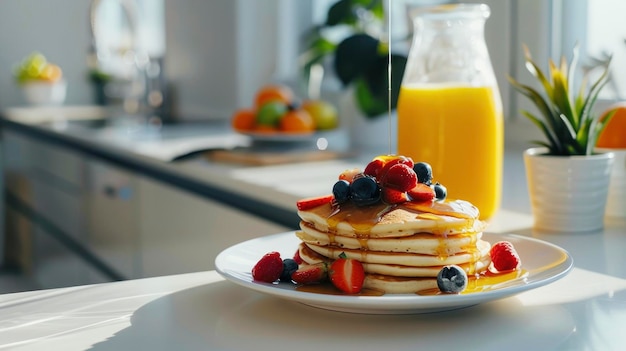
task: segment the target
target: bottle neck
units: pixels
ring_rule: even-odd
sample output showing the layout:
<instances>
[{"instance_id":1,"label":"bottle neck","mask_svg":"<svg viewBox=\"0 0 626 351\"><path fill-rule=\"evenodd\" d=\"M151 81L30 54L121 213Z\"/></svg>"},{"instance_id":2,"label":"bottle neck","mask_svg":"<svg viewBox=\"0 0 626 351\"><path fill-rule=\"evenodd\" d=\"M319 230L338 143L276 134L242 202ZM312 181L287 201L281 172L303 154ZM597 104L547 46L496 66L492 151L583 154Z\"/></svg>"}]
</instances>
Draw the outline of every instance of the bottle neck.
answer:
<instances>
[{"instance_id":1,"label":"bottle neck","mask_svg":"<svg viewBox=\"0 0 626 351\"><path fill-rule=\"evenodd\" d=\"M485 21L483 17L477 16L473 18L416 18L415 23L415 36L410 53L406 76L411 83L433 83L454 82L473 85L494 85L495 79L484 37L484 29Z\"/></svg>"}]
</instances>

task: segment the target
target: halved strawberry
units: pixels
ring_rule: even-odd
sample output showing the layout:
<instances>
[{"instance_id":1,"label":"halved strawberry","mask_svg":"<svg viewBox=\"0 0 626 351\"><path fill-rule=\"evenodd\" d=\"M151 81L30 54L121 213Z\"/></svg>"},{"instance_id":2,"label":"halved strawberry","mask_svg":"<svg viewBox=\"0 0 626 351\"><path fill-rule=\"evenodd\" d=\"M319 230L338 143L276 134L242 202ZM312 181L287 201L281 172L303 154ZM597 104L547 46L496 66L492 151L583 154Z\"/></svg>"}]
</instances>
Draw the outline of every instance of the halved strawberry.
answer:
<instances>
[{"instance_id":1,"label":"halved strawberry","mask_svg":"<svg viewBox=\"0 0 626 351\"><path fill-rule=\"evenodd\" d=\"M406 192L387 187L382 189L381 198L382 196L383 201L389 204L397 204L405 202L409 200L409 199Z\"/></svg>"},{"instance_id":2,"label":"halved strawberry","mask_svg":"<svg viewBox=\"0 0 626 351\"><path fill-rule=\"evenodd\" d=\"M427 185L422 183L418 183L418 184L407 192L411 201L420 202L432 201L435 197L435 191L431 187Z\"/></svg>"},{"instance_id":3,"label":"halved strawberry","mask_svg":"<svg viewBox=\"0 0 626 351\"><path fill-rule=\"evenodd\" d=\"M304 262L300 255L300 253L299 249L297 249L294 254L293 257L294 261L299 265L303 263Z\"/></svg>"},{"instance_id":4,"label":"halved strawberry","mask_svg":"<svg viewBox=\"0 0 626 351\"><path fill-rule=\"evenodd\" d=\"M326 262L315 263L317 264L307 265L301 265L291 276L291 280L298 284L310 284L319 283L325 280L328 276L328 268Z\"/></svg>"},{"instance_id":5,"label":"halved strawberry","mask_svg":"<svg viewBox=\"0 0 626 351\"><path fill-rule=\"evenodd\" d=\"M297 205L298 210L305 211L331 202L335 197L331 194L327 195L302 199L297 201L296 205Z\"/></svg>"},{"instance_id":6,"label":"halved strawberry","mask_svg":"<svg viewBox=\"0 0 626 351\"><path fill-rule=\"evenodd\" d=\"M490 256L492 261L493 267L496 271L501 272L514 270L520 267L521 261L519 256L514 247L512 243L507 241L499 241L494 244L490 250Z\"/></svg>"},{"instance_id":7,"label":"halved strawberry","mask_svg":"<svg viewBox=\"0 0 626 351\"><path fill-rule=\"evenodd\" d=\"M388 169L383 179L379 180L384 187L390 187L402 191L407 191L413 188L417 185L417 176L413 169L406 164L400 163L395 164Z\"/></svg>"},{"instance_id":8,"label":"halved strawberry","mask_svg":"<svg viewBox=\"0 0 626 351\"><path fill-rule=\"evenodd\" d=\"M355 294L360 292L363 286L365 275L363 265L358 261L354 259L345 258L345 254L341 254L339 259L335 260L330 266L328 274L333 285L340 290L349 294Z\"/></svg>"},{"instance_id":9,"label":"halved strawberry","mask_svg":"<svg viewBox=\"0 0 626 351\"><path fill-rule=\"evenodd\" d=\"M379 177L379 174L382 169L384 165L384 164L383 160L376 158L375 158L367 165L363 172L364 174L377 178Z\"/></svg>"}]
</instances>

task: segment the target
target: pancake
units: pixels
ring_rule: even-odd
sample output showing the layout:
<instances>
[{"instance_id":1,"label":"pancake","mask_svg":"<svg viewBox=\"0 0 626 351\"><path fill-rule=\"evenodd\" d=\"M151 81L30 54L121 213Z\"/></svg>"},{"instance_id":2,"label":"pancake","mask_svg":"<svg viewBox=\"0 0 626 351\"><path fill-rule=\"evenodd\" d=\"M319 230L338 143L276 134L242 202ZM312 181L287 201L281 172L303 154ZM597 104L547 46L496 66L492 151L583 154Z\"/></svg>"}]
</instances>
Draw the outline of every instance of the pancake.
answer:
<instances>
[{"instance_id":1,"label":"pancake","mask_svg":"<svg viewBox=\"0 0 626 351\"><path fill-rule=\"evenodd\" d=\"M383 238L408 236L421 232L443 235L482 231L486 224L478 219L478 210L468 202L460 200L444 203L434 202L426 204L408 202L400 205L388 205L383 203L362 207L357 207L350 203L338 205L329 203L304 211L298 211L298 215L303 221L311 224L322 233L330 231L337 235L355 237Z\"/></svg>"},{"instance_id":2,"label":"pancake","mask_svg":"<svg viewBox=\"0 0 626 351\"><path fill-rule=\"evenodd\" d=\"M443 256L453 255L457 253L465 251L470 245L474 245L482 237L482 233L467 233L455 235L441 236L436 236L429 233L418 233L389 240L389 238L359 238L335 235L331 233L320 231L304 221L300 223L301 232L295 233L302 241L311 244L321 246L335 246L340 248L378 251L387 252L401 252Z\"/></svg>"},{"instance_id":3,"label":"pancake","mask_svg":"<svg viewBox=\"0 0 626 351\"><path fill-rule=\"evenodd\" d=\"M365 288L374 290L383 291L387 294L409 294L438 288L437 282L437 278L405 278L393 277L376 274L366 274L363 286Z\"/></svg>"},{"instance_id":4,"label":"pancake","mask_svg":"<svg viewBox=\"0 0 626 351\"><path fill-rule=\"evenodd\" d=\"M445 187L428 179L421 186L407 183L418 176L411 163L397 164L408 160L400 156L382 156L374 159L361 174L350 171L341 174L333 189L334 195L304 200L298 204L298 214L301 219L300 230L295 233L301 241L298 252L305 264L329 263L341 257L357 260L362 263L365 273L364 287L390 293L416 293L420 291L437 288L437 276L444 266L457 265L469 275L479 274L487 269L491 263L490 253L491 244L481 238L487 224L479 219L479 211L472 203L462 200L446 200ZM375 192L367 193L375 188L380 191L378 200ZM371 196L372 202L363 202L361 198L370 199L366 196ZM421 170L420 176L425 177Z\"/></svg>"},{"instance_id":5,"label":"pancake","mask_svg":"<svg viewBox=\"0 0 626 351\"><path fill-rule=\"evenodd\" d=\"M365 263L362 262L365 272L389 276L404 277L436 277L442 267L441 265L431 266L410 266L393 264ZM298 249L300 257L308 264L314 264L322 262L331 263L332 259L318 253L307 246L303 242ZM491 261L489 255L483 255L474 263L463 263L458 265L469 274L474 274L479 273L487 269Z\"/></svg>"}]
</instances>

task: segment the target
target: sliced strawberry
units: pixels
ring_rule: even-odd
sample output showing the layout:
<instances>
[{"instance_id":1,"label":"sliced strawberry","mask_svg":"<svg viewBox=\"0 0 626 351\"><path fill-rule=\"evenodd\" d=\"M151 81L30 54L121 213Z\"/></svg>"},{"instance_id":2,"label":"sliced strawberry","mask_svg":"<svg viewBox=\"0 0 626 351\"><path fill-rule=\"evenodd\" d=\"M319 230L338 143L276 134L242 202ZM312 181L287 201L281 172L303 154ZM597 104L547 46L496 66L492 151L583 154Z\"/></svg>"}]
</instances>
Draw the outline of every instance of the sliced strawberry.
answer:
<instances>
[{"instance_id":1,"label":"sliced strawberry","mask_svg":"<svg viewBox=\"0 0 626 351\"><path fill-rule=\"evenodd\" d=\"M432 201L435 197L435 191L431 187L427 185L422 183L418 183L418 184L407 192L410 199L415 202L421 202Z\"/></svg>"},{"instance_id":2,"label":"sliced strawberry","mask_svg":"<svg viewBox=\"0 0 626 351\"><path fill-rule=\"evenodd\" d=\"M294 260L299 265L303 263L304 262L300 255L300 253L299 249L297 249L294 254L293 258Z\"/></svg>"},{"instance_id":3,"label":"sliced strawberry","mask_svg":"<svg viewBox=\"0 0 626 351\"><path fill-rule=\"evenodd\" d=\"M328 276L328 268L326 262L322 262L311 265L303 265L291 275L291 279L298 284L312 284L319 283L325 280Z\"/></svg>"},{"instance_id":4,"label":"sliced strawberry","mask_svg":"<svg viewBox=\"0 0 626 351\"><path fill-rule=\"evenodd\" d=\"M382 196L383 201L389 204L397 204L405 202L409 200L406 192L387 187L382 189L381 198Z\"/></svg>"},{"instance_id":5,"label":"sliced strawberry","mask_svg":"<svg viewBox=\"0 0 626 351\"><path fill-rule=\"evenodd\" d=\"M390 167L386 173L383 179L380 180L383 187L390 187L402 191L407 191L413 188L417 185L417 176L413 169L407 165L402 163L398 163Z\"/></svg>"},{"instance_id":6,"label":"sliced strawberry","mask_svg":"<svg viewBox=\"0 0 626 351\"><path fill-rule=\"evenodd\" d=\"M501 241L494 244L490 250L490 254L493 266L497 272L501 272L514 270L520 267L521 261L519 256L514 247L512 243L507 241Z\"/></svg>"},{"instance_id":7,"label":"sliced strawberry","mask_svg":"<svg viewBox=\"0 0 626 351\"><path fill-rule=\"evenodd\" d=\"M329 269L329 278L334 286L343 292L350 294L355 294L361 291L364 282L365 276L363 265L357 260L347 258L343 255L332 263Z\"/></svg>"},{"instance_id":8,"label":"sliced strawberry","mask_svg":"<svg viewBox=\"0 0 626 351\"><path fill-rule=\"evenodd\" d=\"M345 180L351 183L356 175L362 173L361 169L357 168L352 168L354 169L347 169L342 172L337 179L341 180Z\"/></svg>"},{"instance_id":9,"label":"sliced strawberry","mask_svg":"<svg viewBox=\"0 0 626 351\"><path fill-rule=\"evenodd\" d=\"M331 202L335 197L331 194L322 196L307 198L299 200L296 203L298 210L305 211Z\"/></svg>"},{"instance_id":10,"label":"sliced strawberry","mask_svg":"<svg viewBox=\"0 0 626 351\"><path fill-rule=\"evenodd\" d=\"M365 174L371 176L378 179L380 171L383 169L384 164L383 160L378 158L375 158L367 165L363 172Z\"/></svg>"},{"instance_id":11,"label":"sliced strawberry","mask_svg":"<svg viewBox=\"0 0 626 351\"><path fill-rule=\"evenodd\" d=\"M278 252L269 252L262 257L255 265L252 270L252 275L254 280L259 281L271 283L279 279L283 269L283 262Z\"/></svg>"}]
</instances>

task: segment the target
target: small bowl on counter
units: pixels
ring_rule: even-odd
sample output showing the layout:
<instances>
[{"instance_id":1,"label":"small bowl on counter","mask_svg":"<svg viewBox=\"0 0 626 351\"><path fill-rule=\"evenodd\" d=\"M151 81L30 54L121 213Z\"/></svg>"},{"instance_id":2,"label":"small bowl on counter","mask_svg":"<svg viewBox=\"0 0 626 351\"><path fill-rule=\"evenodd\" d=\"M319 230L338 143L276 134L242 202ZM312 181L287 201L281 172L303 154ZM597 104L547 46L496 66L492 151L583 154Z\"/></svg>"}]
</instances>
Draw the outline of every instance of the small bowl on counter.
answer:
<instances>
[{"instance_id":1,"label":"small bowl on counter","mask_svg":"<svg viewBox=\"0 0 626 351\"><path fill-rule=\"evenodd\" d=\"M63 104L66 98L67 84L65 80L59 80L54 82L39 80L34 80L21 84L21 88L25 99L28 104L36 106L58 106Z\"/></svg>"}]
</instances>

